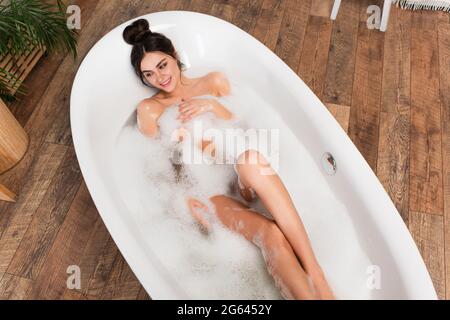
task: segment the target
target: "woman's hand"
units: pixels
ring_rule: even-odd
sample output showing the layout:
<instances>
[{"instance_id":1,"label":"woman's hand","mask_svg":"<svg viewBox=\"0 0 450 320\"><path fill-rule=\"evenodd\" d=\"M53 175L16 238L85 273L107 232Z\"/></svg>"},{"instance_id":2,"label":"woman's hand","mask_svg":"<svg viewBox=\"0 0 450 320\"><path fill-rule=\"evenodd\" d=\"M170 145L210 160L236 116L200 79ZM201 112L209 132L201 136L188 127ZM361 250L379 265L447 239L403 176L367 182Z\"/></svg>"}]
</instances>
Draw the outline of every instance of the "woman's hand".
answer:
<instances>
[{"instance_id":1,"label":"woman's hand","mask_svg":"<svg viewBox=\"0 0 450 320\"><path fill-rule=\"evenodd\" d=\"M183 102L179 105L179 109L180 115L176 118L183 122L187 122L193 118L198 116L207 112L213 111L216 100L212 99L194 99L188 98L190 99L182 99Z\"/></svg>"},{"instance_id":2,"label":"woman's hand","mask_svg":"<svg viewBox=\"0 0 450 320\"><path fill-rule=\"evenodd\" d=\"M186 122L197 116L198 116L207 112L212 112L219 118L227 120L232 117L232 113L215 99L195 99L190 98L181 100L183 101L179 106L180 115L176 118L182 122Z\"/></svg>"}]
</instances>

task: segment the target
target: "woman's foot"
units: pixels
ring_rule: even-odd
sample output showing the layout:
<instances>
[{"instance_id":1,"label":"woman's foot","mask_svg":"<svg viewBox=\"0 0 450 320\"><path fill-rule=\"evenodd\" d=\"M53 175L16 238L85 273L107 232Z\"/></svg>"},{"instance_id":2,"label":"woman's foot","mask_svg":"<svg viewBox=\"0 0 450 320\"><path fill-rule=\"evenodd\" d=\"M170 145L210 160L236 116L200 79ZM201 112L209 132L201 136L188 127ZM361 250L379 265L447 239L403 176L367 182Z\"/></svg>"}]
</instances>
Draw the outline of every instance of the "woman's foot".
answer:
<instances>
[{"instance_id":1,"label":"woman's foot","mask_svg":"<svg viewBox=\"0 0 450 320\"><path fill-rule=\"evenodd\" d=\"M252 188L248 187L245 186L241 181L238 175L238 178L237 183L239 192L243 199L248 202L253 202L256 198L257 197L256 193Z\"/></svg>"},{"instance_id":2,"label":"woman's foot","mask_svg":"<svg viewBox=\"0 0 450 320\"><path fill-rule=\"evenodd\" d=\"M210 211L208 207L204 204L198 200L193 198L190 198L186 200L190 211L192 215L205 231L208 232L210 229L210 225L206 218L204 217L204 213L210 214Z\"/></svg>"}]
</instances>

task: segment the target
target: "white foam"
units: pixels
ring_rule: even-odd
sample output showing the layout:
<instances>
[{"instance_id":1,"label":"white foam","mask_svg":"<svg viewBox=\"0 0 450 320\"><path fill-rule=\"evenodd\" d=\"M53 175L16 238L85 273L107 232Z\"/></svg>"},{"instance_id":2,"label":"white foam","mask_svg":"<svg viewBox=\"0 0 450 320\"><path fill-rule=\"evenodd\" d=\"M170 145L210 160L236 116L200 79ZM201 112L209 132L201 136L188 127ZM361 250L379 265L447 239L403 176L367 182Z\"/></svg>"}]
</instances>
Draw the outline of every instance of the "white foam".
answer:
<instances>
[{"instance_id":1,"label":"white foam","mask_svg":"<svg viewBox=\"0 0 450 320\"><path fill-rule=\"evenodd\" d=\"M189 293L191 298L216 299L278 299L282 298L266 268L263 257L259 249L239 235L226 229L214 220L212 233L208 236L201 232L188 210L185 199L194 196L206 202L211 195L227 193L230 184L236 177L231 165L188 165L177 175L170 160L175 144L162 134L158 139L145 138L135 127L124 127L118 140L115 158L115 176L120 182L122 196L147 243L158 256L175 280ZM344 205L338 201L328 186L311 156L273 109L250 88L228 74L232 87L232 95L219 98L220 102L230 109L237 116L237 120L230 123L216 121L208 124L224 128L228 126L244 126L251 128L280 128L280 174L308 231L315 253L337 297L363 299L370 298L370 291L366 285L366 270L371 263L360 247L354 228ZM167 133L180 125L175 119L178 108L169 108L160 119L160 124ZM205 123L212 120L207 116L203 116ZM263 210L260 202L256 207Z\"/></svg>"}]
</instances>

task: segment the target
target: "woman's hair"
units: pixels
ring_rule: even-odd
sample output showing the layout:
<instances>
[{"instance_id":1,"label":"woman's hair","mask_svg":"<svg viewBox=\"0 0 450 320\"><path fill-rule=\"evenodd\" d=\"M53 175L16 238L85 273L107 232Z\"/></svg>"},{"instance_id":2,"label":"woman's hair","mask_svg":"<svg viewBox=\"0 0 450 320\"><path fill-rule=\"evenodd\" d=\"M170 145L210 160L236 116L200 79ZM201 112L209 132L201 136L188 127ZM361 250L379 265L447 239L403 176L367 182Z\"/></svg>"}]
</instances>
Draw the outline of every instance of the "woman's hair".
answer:
<instances>
[{"instance_id":1,"label":"woman's hair","mask_svg":"<svg viewBox=\"0 0 450 320\"><path fill-rule=\"evenodd\" d=\"M182 70L183 65L178 58L174 47L170 39L160 33L152 32L149 27L149 22L145 19L139 19L126 27L123 32L123 39L129 44L133 46L131 53L131 63L136 73L144 84L151 87L144 79L141 69L141 61L143 60L145 53L157 51L163 52L177 60L178 67Z\"/></svg>"}]
</instances>

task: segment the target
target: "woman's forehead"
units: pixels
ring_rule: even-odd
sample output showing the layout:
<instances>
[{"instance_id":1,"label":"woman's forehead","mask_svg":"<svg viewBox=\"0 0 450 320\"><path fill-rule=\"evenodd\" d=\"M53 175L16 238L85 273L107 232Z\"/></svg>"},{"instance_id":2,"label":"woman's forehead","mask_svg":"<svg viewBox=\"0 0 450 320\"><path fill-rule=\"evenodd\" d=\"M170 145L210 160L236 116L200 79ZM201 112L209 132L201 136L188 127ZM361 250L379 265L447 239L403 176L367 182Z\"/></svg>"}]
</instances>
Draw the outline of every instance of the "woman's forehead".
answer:
<instances>
[{"instance_id":1,"label":"woman's forehead","mask_svg":"<svg viewBox=\"0 0 450 320\"><path fill-rule=\"evenodd\" d=\"M141 70L148 70L146 71L154 70L160 61L168 57L168 55L158 51L153 51L155 52L149 52L144 55L144 57L141 62Z\"/></svg>"}]
</instances>

